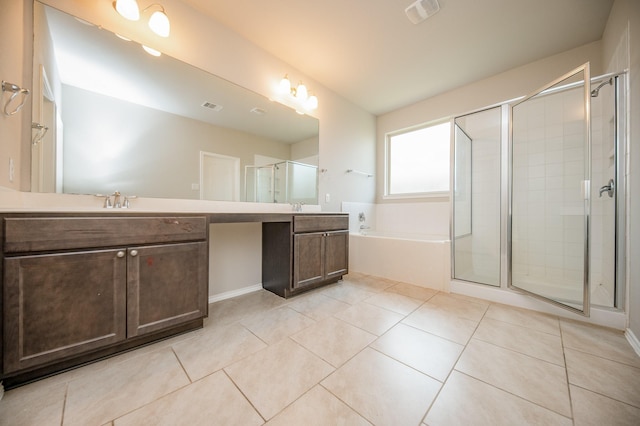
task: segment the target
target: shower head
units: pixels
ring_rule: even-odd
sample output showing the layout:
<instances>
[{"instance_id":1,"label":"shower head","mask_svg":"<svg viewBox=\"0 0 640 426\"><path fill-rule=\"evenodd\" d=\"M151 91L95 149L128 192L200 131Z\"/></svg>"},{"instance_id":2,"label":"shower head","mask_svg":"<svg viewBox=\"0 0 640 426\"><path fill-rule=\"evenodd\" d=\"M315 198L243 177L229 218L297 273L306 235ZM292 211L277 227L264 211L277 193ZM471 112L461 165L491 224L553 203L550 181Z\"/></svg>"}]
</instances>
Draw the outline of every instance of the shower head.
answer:
<instances>
[{"instance_id":1,"label":"shower head","mask_svg":"<svg viewBox=\"0 0 640 426\"><path fill-rule=\"evenodd\" d=\"M599 84L596 88L591 91L591 97L597 97L599 93L599 90L604 86L608 84L611 85L613 84L613 78L611 78Z\"/></svg>"}]
</instances>

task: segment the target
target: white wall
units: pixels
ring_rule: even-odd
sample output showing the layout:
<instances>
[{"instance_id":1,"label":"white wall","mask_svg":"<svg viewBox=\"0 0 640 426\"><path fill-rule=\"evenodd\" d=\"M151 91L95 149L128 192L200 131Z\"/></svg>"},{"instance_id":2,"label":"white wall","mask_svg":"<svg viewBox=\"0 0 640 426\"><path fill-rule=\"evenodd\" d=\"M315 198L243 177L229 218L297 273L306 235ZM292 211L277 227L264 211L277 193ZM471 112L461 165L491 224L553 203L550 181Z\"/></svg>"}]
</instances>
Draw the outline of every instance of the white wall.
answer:
<instances>
[{"instance_id":1,"label":"white wall","mask_svg":"<svg viewBox=\"0 0 640 426\"><path fill-rule=\"evenodd\" d=\"M0 17L0 70L0 79L17 85L23 88L31 89L32 85L31 75L32 59L32 3L28 1L2 1ZM6 189L13 190L28 190L30 186L30 134L32 97L30 95L20 113L10 116L5 116L4 107L10 96L10 93L0 92L1 96L0 101L0 190ZM10 160L14 162L14 178L10 180L9 166ZM18 105L23 95L19 95L12 103L9 110Z\"/></svg>"}]
</instances>

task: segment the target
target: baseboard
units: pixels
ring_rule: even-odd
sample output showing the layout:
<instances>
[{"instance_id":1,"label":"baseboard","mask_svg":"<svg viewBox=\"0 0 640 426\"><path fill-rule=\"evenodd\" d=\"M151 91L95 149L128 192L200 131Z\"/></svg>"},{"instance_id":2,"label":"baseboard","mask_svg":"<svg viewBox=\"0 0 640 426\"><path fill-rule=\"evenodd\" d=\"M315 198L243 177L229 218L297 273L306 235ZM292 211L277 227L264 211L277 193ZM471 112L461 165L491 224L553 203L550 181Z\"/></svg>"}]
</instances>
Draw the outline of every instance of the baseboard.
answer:
<instances>
[{"instance_id":1,"label":"baseboard","mask_svg":"<svg viewBox=\"0 0 640 426\"><path fill-rule=\"evenodd\" d=\"M221 293L213 295L210 295L208 300L209 304L239 296L257 291L262 290L262 284L256 284L246 287L242 288Z\"/></svg>"},{"instance_id":2,"label":"baseboard","mask_svg":"<svg viewBox=\"0 0 640 426\"><path fill-rule=\"evenodd\" d=\"M632 347L638 356L640 356L640 340L638 339L630 328L625 329L625 336Z\"/></svg>"}]
</instances>

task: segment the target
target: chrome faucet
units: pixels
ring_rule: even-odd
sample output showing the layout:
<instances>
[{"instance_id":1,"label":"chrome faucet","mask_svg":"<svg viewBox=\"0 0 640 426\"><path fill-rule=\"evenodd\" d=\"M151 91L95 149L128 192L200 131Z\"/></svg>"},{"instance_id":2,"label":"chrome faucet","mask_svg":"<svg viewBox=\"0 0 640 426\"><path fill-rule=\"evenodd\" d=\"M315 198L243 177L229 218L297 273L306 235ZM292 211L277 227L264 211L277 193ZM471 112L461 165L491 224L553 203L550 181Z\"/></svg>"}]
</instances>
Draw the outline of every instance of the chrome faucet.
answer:
<instances>
[{"instance_id":1,"label":"chrome faucet","mask_svg":"<svg viewBox=\"0 0 640 426\"><path fill-rule=\"evenodd\" d=\"M122 209L126 209L130 207L130 200L136 198L136 196L126 196L117 191L116 190L113 194L109 195L96 194L96 196L105 197L103 207L107 209L115 208Z\"/></svg>"},{"instance_id":2,"label":"chrome faucet","mask_svg":"<svg viewBox=\"0 0 640 426\"><path fill-rule=\"evenodd\" d=\"M305 204L302 202L291 203L292 209L292 211L297 212L302 212L302 206Z\"/></svg>"}]
</instances>

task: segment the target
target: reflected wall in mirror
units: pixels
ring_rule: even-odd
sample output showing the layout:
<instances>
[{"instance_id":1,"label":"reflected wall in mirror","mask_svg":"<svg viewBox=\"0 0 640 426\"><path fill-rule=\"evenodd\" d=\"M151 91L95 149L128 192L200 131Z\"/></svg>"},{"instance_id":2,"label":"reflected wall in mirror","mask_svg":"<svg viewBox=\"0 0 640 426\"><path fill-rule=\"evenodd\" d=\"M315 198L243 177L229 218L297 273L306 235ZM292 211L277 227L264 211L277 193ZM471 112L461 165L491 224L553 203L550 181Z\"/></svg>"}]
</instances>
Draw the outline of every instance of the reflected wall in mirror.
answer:
<instances>
[{"instance_id":1,"label":"reflected wall in mirror","mask_svg":"<svg viewBox=\"0 0 640 426\"><path fill-rule=\"evenodd\" d=\"M245 169L290 161L310 165L317 177L319 120L309 116L297 114L294 110L166 55L155 57L147 54L137 42L124 40L117 35L36 1L34 5L34 91L33 122L49 128L42 139L35 129L32 147L32 191L91 194L120 192L127 195L184 199L222 199L232 201L246 201ZM306 183L305 200L288 199L287 202L317 203L317 180L305 178ZM279 202L275 192L269 202ZM285 178L295 179L296 173L290 173ZM286 182L291 186L301 186L295 182Z\"/></svg>"}]
</instances>

